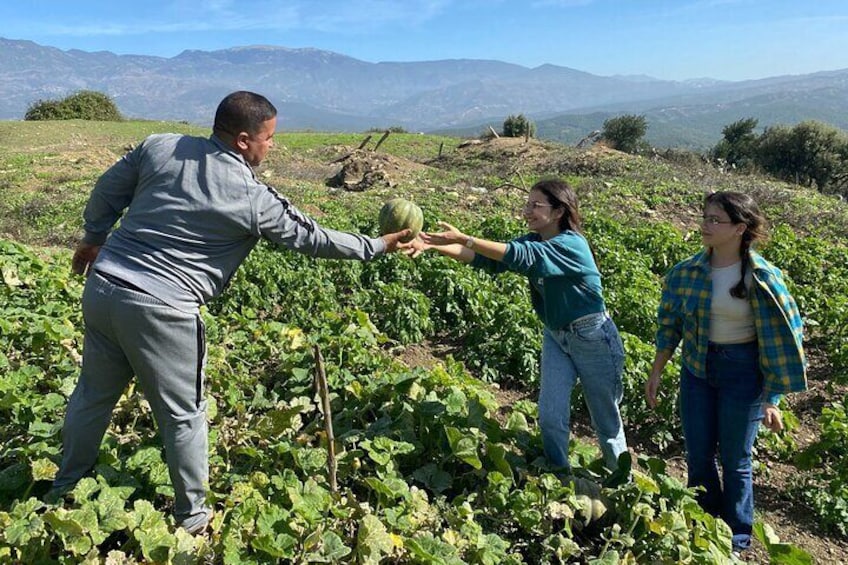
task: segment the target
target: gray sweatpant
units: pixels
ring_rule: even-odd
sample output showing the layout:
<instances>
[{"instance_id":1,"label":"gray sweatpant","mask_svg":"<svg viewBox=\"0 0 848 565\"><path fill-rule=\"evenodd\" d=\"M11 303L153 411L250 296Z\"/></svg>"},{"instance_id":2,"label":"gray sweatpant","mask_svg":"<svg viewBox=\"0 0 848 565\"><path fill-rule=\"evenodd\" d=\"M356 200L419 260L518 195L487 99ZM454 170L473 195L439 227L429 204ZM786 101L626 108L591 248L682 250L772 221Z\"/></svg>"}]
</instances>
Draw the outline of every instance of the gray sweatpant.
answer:
<instances>
[{"instance_id":1,"label":"gray sweatpant","mask_svg":"<svg viewBox=\"0 0 848 565\"><path fill-rule=\"evenodd\" d=\"M166 459L175 493L174 513L177 524L190 529L207 521L209 511L205 504L208 469L206 403L204 395L205 331L200 315L176 310L150 295L113 284L94 271L87 280L82 301L85 329L82 369L78 383L69 401L63 429L63 461L54 482L54 488L73 485L96 464L102 439L109 424L114 407L134 374L151 408L164 443Z\"/></svg>"}]
</instances>

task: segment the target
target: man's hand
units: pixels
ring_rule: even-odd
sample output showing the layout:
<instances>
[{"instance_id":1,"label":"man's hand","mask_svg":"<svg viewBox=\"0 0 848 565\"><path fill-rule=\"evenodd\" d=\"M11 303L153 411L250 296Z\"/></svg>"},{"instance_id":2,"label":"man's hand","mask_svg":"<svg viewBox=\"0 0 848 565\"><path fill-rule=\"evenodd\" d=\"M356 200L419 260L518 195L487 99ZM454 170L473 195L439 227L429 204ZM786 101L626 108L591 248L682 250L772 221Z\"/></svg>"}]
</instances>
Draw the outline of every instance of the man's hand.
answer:
<instances>
[{"instance_id":1,"label":"man's hand","mask_svg":"<svg viewBox=\"0 0 848 565\"><path fill-rule=\"evenodd\" d=\"M411 230L406 229L401 231L389 234L382 235L381 237L385 243L386 247L386 253L390 253L400 251L408 255L412 255L415 251L413 243L414 240L405 243L400 240L409 237L411 234Z\"/></svg>"},{"instance_id":2,"label":"man's hand","mask_svg":"<svg viewBox=\"0 0 848 565\"><path fill-rule=\"evenodd\" d=\"M765 402L763 410L764 417L763 418L763 424L773 432L777 433L783 429L782 417L780 409L776 406Z\"/></svg>"},{"instance_id":3,"label":"man's hand","mask_svg":"<svg viewBox=\"0 0 848 565\"><path fill-rule=\"evenodd\" d=\"M98 254L102 245L87 244L80 242L77 247L72 258L72 272L75 274L88 276L90 273L90 269Z\"/></svg>"}]
</instances>

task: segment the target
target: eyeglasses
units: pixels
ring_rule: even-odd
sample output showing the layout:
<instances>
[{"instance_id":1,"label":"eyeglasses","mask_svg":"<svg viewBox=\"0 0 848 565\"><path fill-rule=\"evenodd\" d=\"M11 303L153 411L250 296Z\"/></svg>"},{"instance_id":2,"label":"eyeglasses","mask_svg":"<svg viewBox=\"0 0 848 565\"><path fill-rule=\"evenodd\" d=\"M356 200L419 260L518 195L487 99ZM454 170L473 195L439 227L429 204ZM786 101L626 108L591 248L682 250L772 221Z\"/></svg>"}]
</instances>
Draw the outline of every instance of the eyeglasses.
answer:
<instances>
[{"instance_id":1,"label":"eyeglasses","mask_svg":"<svg viewBox=\"0 0 848 565\"><path fill-rule=\"evenodd\" d=\"M548 207L553 207L553 205L545 203L534 201L529 201L523 205L523 210L528 212L539 208Z\"/></svg>"},{"instance_id":2,"label":"eyeglasses","mask_svg":"<svg viewBox=\"0 0 848 565\"><path fill-rule=\"evenodd\" d=\"M737 223L730 220L722 220L716 216L703 216L701 222L706 225L711 225L713 226L723 224L730 224Z\"/></svg>"}]
</instances>

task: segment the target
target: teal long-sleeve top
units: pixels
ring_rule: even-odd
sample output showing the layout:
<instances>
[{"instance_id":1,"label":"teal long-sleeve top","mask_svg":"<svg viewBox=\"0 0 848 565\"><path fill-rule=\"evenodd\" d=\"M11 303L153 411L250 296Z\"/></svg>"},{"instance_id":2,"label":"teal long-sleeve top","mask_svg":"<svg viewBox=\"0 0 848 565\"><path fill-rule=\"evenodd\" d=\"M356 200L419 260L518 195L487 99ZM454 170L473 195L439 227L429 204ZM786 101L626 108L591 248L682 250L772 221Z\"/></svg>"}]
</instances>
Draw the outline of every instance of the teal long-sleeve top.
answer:
<instances>
[{"instance_id":1,"label":"teal long-sleeve top","mask_svg":"<svg viewBox=\"0 0 848 565\"><path fill-rule=\"evenodd\" d=\"M586 315L605 311L600 274L587 241L579 232L567 230L548 240L543 240L534 232L508 242L504 260L498 261L487 258L478 253L470 264L491 273L513 271L528 277L534 310L547 328L555 330L563 329L576 319Z\"/></svg>"}]
</instances>

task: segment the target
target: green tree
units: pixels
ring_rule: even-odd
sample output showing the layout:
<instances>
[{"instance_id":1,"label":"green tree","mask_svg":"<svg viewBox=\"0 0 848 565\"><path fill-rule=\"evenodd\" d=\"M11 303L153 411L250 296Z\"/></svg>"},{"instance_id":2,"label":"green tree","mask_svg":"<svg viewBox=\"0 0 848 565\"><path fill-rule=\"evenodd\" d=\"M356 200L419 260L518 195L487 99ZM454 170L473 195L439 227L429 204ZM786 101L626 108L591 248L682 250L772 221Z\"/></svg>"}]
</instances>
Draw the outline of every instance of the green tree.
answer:
<instances>
[{"instance_id":1,"label":"green tree","mask_svg":"<svg viewBox=\"0 0 848 565\"><path fill-rule=\"evenodd\" d=\"M795 174L800 168L800 152L793 147L793 137L791 128L784 125L768 126L758 140L757 163L764 171L778 178L796 181Z\"/></svg>"},{"instance_id":2,"label":"green tree","mask_svg":"<svg viewBox=\"0 0 848 565\"><path fill-rule=\"evenodd\" d=\"M507 117L503 124L503 130L502 135L506 137L535 137L535 124L524 116L522 113L518 115L511 115Z\"/></svg>"},{"instance_id":3,"label":"green tree","mask_svg":"<svg viewBox=\"0 0 848 565\"><path fill-rule=\"evenodd\" d=\"M39 100L30 105L25 115L24 120L58 120L77 119L107 121L121 121L123 118L114 102L108 95L95 91L81 90L63 99L57 100Z\"/></svg>"},{"instance_id":4,"label":"green tree","mask_svg":"<svg viewBox=\"0 0 848 565\"><path fill-rule=\"evenodd\" d=\"M753 167L756 159L758 138L754 131L758 123L756 118L745 118L732 123L722 129L723 138L710 152L711 158L715 160L724 160L727 164L735 166L736 168L749 169Z\"/></svg>"},{"instance_id":5,"label":"green tree","mask_svg":"<svg viewBox=\"0 0 848 565\"><path fill-rule=\"evenodd\" d=\"M642 115L624 115L608 119L603 123L602 138L608 142L612 148L629 153L638 153L647 149L647 144L643 139L648 127L646 118Z\"/></svg>"},{"instance_id":6,"label":"green tree","mask_svg":"<svg viewBox=\"0 0 848 565\"><path fill-rule=\"evenodd\" d=\"M758 141L757 162L767 172L779 178L808 186L814 186L821 192L833 191L842 192L848 175L848 136L843 132L827 124L815 121L804 121L791 128L784 126L777 126L766 129Z\"/></svg>"}]
</instances>

